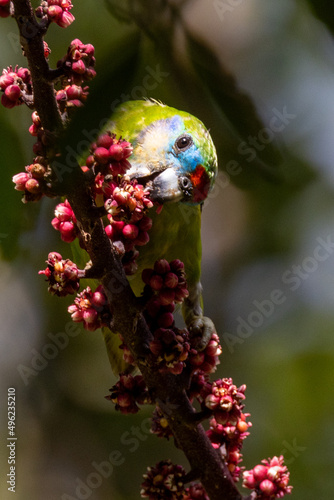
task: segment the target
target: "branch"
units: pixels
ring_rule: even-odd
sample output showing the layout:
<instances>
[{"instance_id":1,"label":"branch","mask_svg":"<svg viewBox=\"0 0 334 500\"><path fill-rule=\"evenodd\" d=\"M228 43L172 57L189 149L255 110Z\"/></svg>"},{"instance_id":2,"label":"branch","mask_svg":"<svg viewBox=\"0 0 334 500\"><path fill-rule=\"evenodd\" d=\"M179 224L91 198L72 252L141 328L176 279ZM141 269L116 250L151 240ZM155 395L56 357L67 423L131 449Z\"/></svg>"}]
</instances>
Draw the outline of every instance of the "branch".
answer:
<instances>
[{"instance_id":1,"label":"branch","mask_svg":"<svg viewBox=\"0 0 334 500\"><path fill-rule=\"evenodd\" d=\"M34 104L45 130L58 133L64 129L54 96L54 87L51 81L50 83L49 66L44 56L43 37L46 31L45 20L38 23L34 15L30 0L13 0L14 8L14 16L18 26L20 35L20 42L27 58L33 84L34 92Z\"/></svg>"},{"instance_id":2,"label":"branch","mask_svg":"<svg viewBox=\"0 0 334 500\"><path fill-rule=\"evenodd\" d=\"M91 217L96 207L80 167L74 169L72 164L68 169L65 187L67 197L77 219L77 223L95 272L100 276L117 329L124 339L142 373L153 401L157 402L166 417L177 444L184 452L188 459L193 474L199 477L211 500L237 500L242 498L231 476L218 451L214 449L202 426L194 424L195 412L185 392L185 385L180 377L170 374L163 374L145 361L145 354L152 335L142 315L140 304L131 289L119 257L106 234L101 218ZM37 23L30 2L26 0L14 0L14 16L19 27L21 42L30 68L34 94L34 103L44 129L59 137L65 131L56 103L53 84L50 80L50 69L44 56L43 39L46 30L44 21ZM48 155L50 161L54 156L55 151L51 150Z\"/></svg>"}]
</instances>

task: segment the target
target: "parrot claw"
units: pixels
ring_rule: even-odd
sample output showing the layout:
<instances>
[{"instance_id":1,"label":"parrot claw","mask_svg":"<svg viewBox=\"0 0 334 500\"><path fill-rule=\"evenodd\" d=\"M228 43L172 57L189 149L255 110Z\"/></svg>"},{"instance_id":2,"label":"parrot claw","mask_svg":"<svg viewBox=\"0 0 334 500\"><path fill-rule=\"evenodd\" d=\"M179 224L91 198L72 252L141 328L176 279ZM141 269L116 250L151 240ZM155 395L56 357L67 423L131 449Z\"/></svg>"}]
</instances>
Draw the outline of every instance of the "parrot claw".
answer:
<instances>
[{"instance_id":1,"label":"parrot claw","mask_svg":"<svg viewBox=\"0 0 334 500\"><path fill-rule=\"evenodd\" d=\"M203 316L198 316L193 318L188 327L189 332L192 339L195 340L195 348L200 351L204 350L208 344L212 336L212 334L216 332L215 326L213 322L209 317Z\"/></svg>"}]
</instances>

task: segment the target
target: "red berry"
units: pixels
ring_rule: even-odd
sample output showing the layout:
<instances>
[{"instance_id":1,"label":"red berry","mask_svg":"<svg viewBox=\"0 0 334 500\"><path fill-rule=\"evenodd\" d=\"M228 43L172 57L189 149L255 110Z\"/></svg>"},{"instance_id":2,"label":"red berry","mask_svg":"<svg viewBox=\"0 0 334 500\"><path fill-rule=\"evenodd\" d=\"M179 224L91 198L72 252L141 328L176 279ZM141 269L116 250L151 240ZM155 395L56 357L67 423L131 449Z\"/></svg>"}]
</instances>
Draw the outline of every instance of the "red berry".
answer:
<instances>
[{"instance_id":1,"label":"red berry","mask_svg":"<svg viewBox=\"0 0 334 500\"><path fill-rule=\"evenodd\" d=\"M135 245L141 246L146 245L149 241L149 236L148 232L144 231L140 231L138 235L138 236L135 241Z\"/></svg>"},{"instance_id":2,"label":"red berry","mask_svg":"<svg viewBox=\"0 0 334 500\"><path fill-rule=\"evenodd\" d=\"M72 71L79 74L84 74L86 70L86 67L81 58L80 60L73 62L72 67Z\"/></svg>"},{"instance_id":3,"label":"red berry","mask_svg":"<svg viewBox=\"0 0 334 500\"><path fill-rule=\"evenodd\" d=\"M160 291L159 295L159 299L162 305L167 305L173 302L175 297L175 292L171 289L164 289Z\"/></svg>"},{"instance_id":4,"label":"red berry","mask_svg":"<svg viewBox=\"0 0 334 500\"><path fill-rule=\"evenodd\" d=\"M267 477L267 473L268 467L267 467L263 465L258 465L253 468L253 476L256 481L262 481ZM245 421L244 424L246 425L247 429L248 427ZM238 427L239 429L239 425L241 422L238 423Z\"/></svg>"},{"instance_id":5,"label":"red berry","mask_svg":"<svg viewBox=\"0 0 334 500\"><path fill-rule=\"evenodd\" d=\"M177 275L171 272L168 272L165 277L164 279L164 283L166 287L173 289L174 288L178 285L178 279Z\"/></svg>"},{"instance_id":6,"label":"red berry","mask_svg":"<svg viewBox=\"0 0 334 500\"><path fill-rule=\"evenodd\" d=\"M261 491L270 497L276 492L276 487L274 483L268 479L265 479L260 483L259 487Z\"/></svg>"},{"instance_id":7,"label":"red berry","mask_svg":"<svg viewBox=\"0 0 334 500\"><path fill-rule=\"evenodd\" d=\"M13 176L12 180L15 184L15 189L20 191L24 191L26 182L30 179L29 175L25 172L22 172Z\"/></svg>"},{"instance_id":8,"label":"red berry","mask_svg":"<svg viewBox=\"0 0 334 500\"><path fill-rule=\"evenodd\" d=\"M25 185L25 189L31 193L36 194L40 192L40 187L39 183L36 179L30 178L32 179L28 179Z\"/></svg>"},{"instance_id":9,"label":"red berry","mask_svg":"<svg viewBox=\"0 0 334 500\"><path fill-rule=\"evenodd\" d=\"M165 259L161 259L157 261L156 261L154 265L154 271L159 274L164 274L170 271L170 266L167 260Z\"/></svg>"},{"instance_id":10,"label":"red berry","mask_svg":"<svg viewBox=\"0 0 334 500\"><path fill-rule=\"evenodd\" d=\"M132 224L126 224L123 228L123 233L124 237L132 240L136 239L138 235L139 231L138 227L136 225Z\"/></svg>"},{"instance_id":11,"label":"red berry","mask_svg":"<svg viewBox=\"0 0 334 500\"><path fill-rule=\"evenodd\" d=\"M119 144L112 144L109 149L109 154L112 160L117 161L119 161L123 159L123 149L121 145Z\"/></svg>"},{"instance_id":12,"label":"red berry","mask_svg":"<svg viewBox=\"0 0 334 500\"><path fill-rule=\"evenodd\" d=\"M162 288L163 284L163 279L160 275L156 274L153 274L151 278L149 283L152 289L155 290L159 290Z\"/></svg>"},{"instance_id":13,"label":"red berry","mask_svg":"<svg viewBox=\"0 0 334 500\"><path fill-rule=\"evenodd\" d=\"M106 133L101 135L100 135L97 140L97 145L98 147L102 147L107 149L111 148L110 147L113 143L113 139L110 134Z\"/></svg>"},{"instance_id":14,"label":"red berry","mask_svg":"<svg viewBox=\"0 0 334 500\"><path fill-rule=\"evenodd\" d=\"M109 153L107 149L103 147L99 147L95 149L94 156L95 158L99 163L106 164L109 162Z\"/></svg>"}]
</instances>

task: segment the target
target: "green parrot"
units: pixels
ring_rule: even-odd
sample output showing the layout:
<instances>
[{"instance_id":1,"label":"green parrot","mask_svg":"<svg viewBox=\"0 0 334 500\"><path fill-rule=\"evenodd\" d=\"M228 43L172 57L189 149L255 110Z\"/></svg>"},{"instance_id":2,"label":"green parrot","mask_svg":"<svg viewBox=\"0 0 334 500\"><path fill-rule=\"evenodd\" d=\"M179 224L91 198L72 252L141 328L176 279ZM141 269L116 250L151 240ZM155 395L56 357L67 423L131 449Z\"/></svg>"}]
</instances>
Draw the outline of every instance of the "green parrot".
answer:
<instances>
[{"instance_id":1,"label":"green parrot","mask_svg":"<svg viewBox=\"0 0 334 500\"><path fill-rule=\"evenodd\" d=\"M149 234L150 240L145 246L141 247L137 261L138 271L128 279L134 292L138 297L144 288L141 278L142 269L153 267L155 260L163 258L169 260L180 259L184 263L189 292L189 296L183 304L182 312L187 327L201 334L203 349L213 333L214 326L211 320L203 316L202 289L200 281L201 269L201 212L204 200L213 186L217 171L217 157L215 147L208 131L200 120L186 112L180 111L153 100L139 100L123 103L117 107L110 121L104 128L132 143L133 153L129 159L132 167L126 172L131 178L135 178L150 191L150 199L164 205L160 214L156 214L156 207L151 208L148 214L154 221ZM119 346L119 337L107 329L103 329L109 358L114 372L124 371L125 366Z\"/></svg>"}]
</instances>

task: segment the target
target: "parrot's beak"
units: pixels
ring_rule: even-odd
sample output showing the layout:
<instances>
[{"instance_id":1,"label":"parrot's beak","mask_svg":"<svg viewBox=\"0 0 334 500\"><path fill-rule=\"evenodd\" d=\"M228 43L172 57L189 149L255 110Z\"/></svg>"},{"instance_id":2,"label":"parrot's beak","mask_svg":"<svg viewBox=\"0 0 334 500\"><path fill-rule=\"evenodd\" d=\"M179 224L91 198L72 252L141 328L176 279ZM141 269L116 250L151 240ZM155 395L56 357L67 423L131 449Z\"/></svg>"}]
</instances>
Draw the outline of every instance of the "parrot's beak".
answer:
<instances>
[{"instance_id":1,"label":"parrot's beak","mask_svg":"<svg viewBox=\"0 0 334 500\"><path fill-rule=\"evenodd\" d=\"M148 168L141 165L137 168L136 166L132 166L128 173L131 178L136 178L140 184L144 185L150 193L150 197L152 201L160 203L171 202L178 202L180 201L194 203L202 203L207 196L210 186L210 180L203 165L198 164L194 172L181 174L173 166L159 165L154 165L154 168Z\"/></svg>"},{"instance_id":2,"label":"parrot's beak","mask_svg":"<svg viewBox=\"0 0 334 500\"><path fill-rule=\"evenodd\" d=\"M128 172L131 178L136 178L140 184L144 185L150 193L150 197L152 201L160 203L181 201L184 197L184 192L182 189L182 183L180 182L180 178L177 174L176 170L172 167L161 166L157 169L152 170L141 168L131 168Z\"/></svg>"},{"instance_id":3,"label":"parrot's beak","mask_svg":"<svg viewBox=\"0 0 334 500\"><path fill-rule=\"evenodd\" d=\"M180 185L179 178L175 169L169 167L162 171L163 172L153 174L152 179L147 182L146 185L150 192L150 198L154 201L159 203L170 202L175 202L183 200L184 194Z\"/></svg>"}]
</instances>

